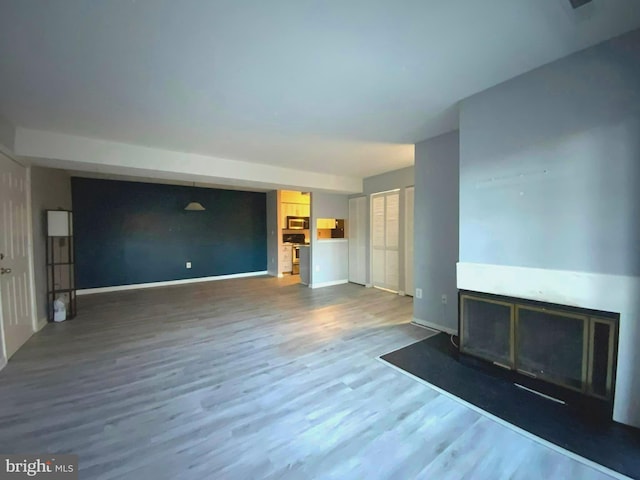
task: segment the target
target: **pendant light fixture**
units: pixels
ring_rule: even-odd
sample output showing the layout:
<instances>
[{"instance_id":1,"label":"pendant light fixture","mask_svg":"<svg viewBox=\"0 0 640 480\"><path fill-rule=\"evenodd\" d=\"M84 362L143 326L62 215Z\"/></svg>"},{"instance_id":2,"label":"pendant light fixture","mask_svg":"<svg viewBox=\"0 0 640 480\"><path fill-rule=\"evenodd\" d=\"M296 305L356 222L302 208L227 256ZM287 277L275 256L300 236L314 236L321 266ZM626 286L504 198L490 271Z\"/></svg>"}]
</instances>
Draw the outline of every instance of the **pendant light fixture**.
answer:
<instances>
[{"instance_id":1,"label":"pendant light fixture","mask_svg":"<svg viewBox=\"0 0 640 480\"><path fill-rule=\"evenodd\" d=\"M188 203L188 205L183 209L186 211L204 211L206 210L204 206L199 202L195 201L192 201ZM195 182L193 182L193 186L195 189Z\"/></svg>"}]
</instances>

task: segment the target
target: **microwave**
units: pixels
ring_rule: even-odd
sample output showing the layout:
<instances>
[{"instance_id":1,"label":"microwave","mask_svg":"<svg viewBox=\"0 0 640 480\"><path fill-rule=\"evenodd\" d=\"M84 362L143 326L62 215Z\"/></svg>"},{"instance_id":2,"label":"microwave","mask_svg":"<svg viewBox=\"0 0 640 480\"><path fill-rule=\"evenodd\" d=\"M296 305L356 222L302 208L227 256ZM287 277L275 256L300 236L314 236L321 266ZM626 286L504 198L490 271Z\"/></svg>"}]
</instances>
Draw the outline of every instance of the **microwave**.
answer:
<instances>
[{"instance_id":1,"label":"microwave","mask_svg":"<svg viewBox=\"0 0 640 480\"><path fill-rule=\"evenodd\" d=\"M287 216L287 223L286 228L292 230L296 230L309 229L309 217L299 217Z\"/></svg>"}]
</instances>

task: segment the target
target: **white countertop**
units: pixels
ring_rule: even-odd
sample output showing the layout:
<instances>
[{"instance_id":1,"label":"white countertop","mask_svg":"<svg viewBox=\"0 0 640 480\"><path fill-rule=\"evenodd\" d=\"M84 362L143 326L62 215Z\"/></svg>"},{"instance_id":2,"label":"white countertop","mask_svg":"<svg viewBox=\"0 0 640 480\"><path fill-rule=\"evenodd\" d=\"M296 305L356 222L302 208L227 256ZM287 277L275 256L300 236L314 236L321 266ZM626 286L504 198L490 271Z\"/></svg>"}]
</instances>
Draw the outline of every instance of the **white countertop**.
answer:
<instances>
[{"instance_id":1,"label":"white countertop","mask_svg":"<svg viewBox=\"0 0 640 480\"><path fill-rule=\"evenodd\" d=\"M348 242L348 238L331 238L329 239L318 239L317 242L322 243L333 243Z\"/></svg>"}]
</instances>

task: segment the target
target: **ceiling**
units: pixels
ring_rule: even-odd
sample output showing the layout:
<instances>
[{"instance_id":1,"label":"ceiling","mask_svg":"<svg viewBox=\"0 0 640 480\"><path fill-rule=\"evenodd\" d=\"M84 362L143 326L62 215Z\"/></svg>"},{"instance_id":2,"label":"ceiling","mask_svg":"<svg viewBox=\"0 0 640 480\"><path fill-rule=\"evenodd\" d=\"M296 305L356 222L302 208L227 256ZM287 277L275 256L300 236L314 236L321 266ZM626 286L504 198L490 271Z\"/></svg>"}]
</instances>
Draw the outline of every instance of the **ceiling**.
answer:
<instances>
[{"instance_id":1,"label":"ceiling","mask_svg":"<svg viewBox=\"0 0 640 480\"><path fill-rule=\"evenodd\" d=\"M597 0L574 11L567 0L135 0L104 1L84 0L0 0L0 115L22 127L329 174L365 177L413 164L413 143L458 128L457 101L539 66L640 26L640 0Z\"/></svg>"}]
</instances>

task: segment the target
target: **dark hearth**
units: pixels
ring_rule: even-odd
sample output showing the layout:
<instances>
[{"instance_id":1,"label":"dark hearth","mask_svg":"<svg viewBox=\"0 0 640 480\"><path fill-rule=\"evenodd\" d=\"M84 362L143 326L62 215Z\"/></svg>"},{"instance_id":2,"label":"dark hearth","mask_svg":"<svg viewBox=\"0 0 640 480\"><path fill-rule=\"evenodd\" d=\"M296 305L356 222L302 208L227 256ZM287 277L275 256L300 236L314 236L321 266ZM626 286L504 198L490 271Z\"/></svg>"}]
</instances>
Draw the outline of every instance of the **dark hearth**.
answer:
<instances>
[{"instance_id":1,"label":"dark hearth","mask_svg":"<svg viewBox=\"0 0 640 480\"><path fill-rule=\"evenodd\" d=\"M522 429L579 455L630 477L640 479L640 430L613 422L601 420L587 412L576 411L568 405L562 405L515 386L511 377L512 371L493 367L486 361L476 360L473 356L462 355L452 346L449 336L442 333L380 357L385 361L446 391Z\"/></svg>"}]
</instances>

